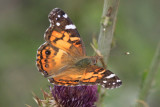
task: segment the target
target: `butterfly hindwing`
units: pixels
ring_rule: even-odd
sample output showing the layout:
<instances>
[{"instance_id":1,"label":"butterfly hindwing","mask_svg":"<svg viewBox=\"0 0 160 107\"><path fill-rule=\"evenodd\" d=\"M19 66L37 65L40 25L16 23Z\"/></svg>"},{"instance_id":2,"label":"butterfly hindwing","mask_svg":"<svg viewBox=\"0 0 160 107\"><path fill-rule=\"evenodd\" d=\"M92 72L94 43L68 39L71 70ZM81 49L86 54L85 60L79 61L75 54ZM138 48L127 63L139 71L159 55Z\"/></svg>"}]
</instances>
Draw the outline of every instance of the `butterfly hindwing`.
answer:
<instances>
[{"instance_id":1,"label":"butterfly hindwing","mask_svg":"<svg viewBox=\"0 0 160 107\"><path fill-rule=\"evenodd\" d=\"M51 75L56 75L59 69L59 68L64 67L64 66L69 64L69 63L72 59L66 52L56 47L49 44L50 43L45 42L44 44L40 46L37 52L37 66L39 70L39 71L43 73L45 77L47 77Z\"/></svg>"},{"instance_id":2,"label":"butterfly hindwing","mask_svg":"<svg viewBox=\"0 0 160 107\"><path fill-rule=\"evenodd\" d=\"M110 89L119 87L122 83L121 81L115 74L108 70L106 70L100 67L94 65L86 69L86 72L84 73L82 78L81 79L81 84L89 84L87 85L92 84L92 85L95 84L102 85L104 87Z\"/></svg>"},{"instance_id":3,"label":"butterfly hindwing","mask_svg":"<svg viewBox=\"0 0 160 107\"><path fill-rule=\"evenodd\" d=\"M55 77L54 77L48 80L52 83L59 85L69 86L86 85L96 85L94 84L100 85L106 88L111 89L119 87L122 83L121 81L115 74L108 70L106 70L100 67L93 65L95 66L90 66L89 68L85 69L71 68L67 69L63 72Z\"/></svg>"},{"instance_id":4,"label":"butterfly hindwing","mask_svg":"<svg viewBox=\"0 0 160 107\"><path fill-rule=\"evenodd\" d=\"M85 71L85 69L80 69L75 67L73 68L74 67L70 67L66 69L61 73L55 77L53 77L49 79L50 83L52 83L58 85L71 86L75 86L80 85L80 79L82 78L83 74Z\"/></svg>"}]
</instances>

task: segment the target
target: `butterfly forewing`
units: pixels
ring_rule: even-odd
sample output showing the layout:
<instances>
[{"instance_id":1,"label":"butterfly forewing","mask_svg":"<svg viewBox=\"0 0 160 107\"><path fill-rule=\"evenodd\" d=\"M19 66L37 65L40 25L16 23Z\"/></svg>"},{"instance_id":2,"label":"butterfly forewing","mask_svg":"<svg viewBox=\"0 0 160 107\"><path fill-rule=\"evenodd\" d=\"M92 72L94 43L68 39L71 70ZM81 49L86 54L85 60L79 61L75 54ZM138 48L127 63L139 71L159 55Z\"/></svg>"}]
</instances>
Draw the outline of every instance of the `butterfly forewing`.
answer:
<instances>
[{"instance_id":1,"label":"butterfly forewing","mask_svg":"<svg viewBox=\"0 0 160 107\"><path fill-rule=\"evenodd\" d=\"M45 76L46 77L53 75L55 76L56 75L63 70L59 70L69 65L73 62L73 59L77 57L85 56L85 52L83 42L80 37L78 31L77 31L75 26L69 18L67 14L62 11L61 9L55 8L49 13L48 17L50 22L50 26L49 27L46 31L44 35L46 42L40 46L40 47L37 52L37 66L40 72L42 72Z\"/></svg>"},{"instance_id":2,"label":"butterfly forewing","mask_svg":"<svg viewBox=\"0 0 160 107\"><path fill-rule=\"evenodd\" d=\"M73 56L83 56L85 55L85 51L83 42L77 30L75 25L72 22L66 13L60 9L56 8L49 13L48 17L50 22L50 26L47 30L45 34L45 40L51 44L61 49L62 49L67 52Z\"/></svg>"}]
</instances>

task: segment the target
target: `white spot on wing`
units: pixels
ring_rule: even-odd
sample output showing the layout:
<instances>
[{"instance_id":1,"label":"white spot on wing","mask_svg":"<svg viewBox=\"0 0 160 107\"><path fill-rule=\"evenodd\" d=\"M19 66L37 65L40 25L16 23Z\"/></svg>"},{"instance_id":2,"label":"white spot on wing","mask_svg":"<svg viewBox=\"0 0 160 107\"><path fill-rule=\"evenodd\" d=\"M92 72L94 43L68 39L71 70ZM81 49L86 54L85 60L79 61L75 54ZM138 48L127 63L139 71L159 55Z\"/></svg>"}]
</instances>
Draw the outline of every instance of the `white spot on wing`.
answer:
<instances>
[{"instance_id":1,"label":"white spot on wing","mask_svg":"<svg viewBox=\"0 0 160 107\"><path fill-rule=\"evenodd\" d=\"M109 79L112 78L116 75L114 74L111 74L105 78Z\"/></svg>"},{"instance_id":2,"label":"white spot on wing","mask_svg":"<svg viewBox=\"0 0 160 107\"><path fill-rule=\"evenodd\" d=\"M105 81L104 79L103 83L107 83L106 79Z\"/></svg>"},{"instance_id":3,"label":"white spot on wing","mask_svg":"<svg viewBox=\"0 0 160 107\"><path fill-rule=\"evenodd\" d=\"M63 17L66 18L69 16L66 14L64 14Z\"/></svg>"},{"instance_id":4,"label":"white spot on wing","mask_svg":"<svg viewBox=\"0 0 160 107\"><path fill-rule=\"evenodd\" d=\"M60 23L58 22L55 24L58 26L60 26Z\"/></svg>"},{"instance_id":5,"label":"white spot on wing","mask_svg":"<svg viewBox=\"0 0 160 107\"><path fill-rule=\"evenodd\" d=\"M76 26L72 24L68 25L67 26L66 24L65 29L76 29Z\"/></svg>"},{"instance_id":6,"label":"white spot on wing","mask_svg":"<svg viewBox=\"0 0 160 107\"><path fill-rule=\"evenodd\" d=\"M57 16L60 18L60 15Z\"/></svg>"},{"instance_id":7,"label":"white spot on wing","mask_svg":"<svg viewBox=\"0 0 160 107\"><path fill-rule=\"evenodd\" d=\"M117 82L121 82L121 80L117 80Z\"/></svg>"}]
</instances>

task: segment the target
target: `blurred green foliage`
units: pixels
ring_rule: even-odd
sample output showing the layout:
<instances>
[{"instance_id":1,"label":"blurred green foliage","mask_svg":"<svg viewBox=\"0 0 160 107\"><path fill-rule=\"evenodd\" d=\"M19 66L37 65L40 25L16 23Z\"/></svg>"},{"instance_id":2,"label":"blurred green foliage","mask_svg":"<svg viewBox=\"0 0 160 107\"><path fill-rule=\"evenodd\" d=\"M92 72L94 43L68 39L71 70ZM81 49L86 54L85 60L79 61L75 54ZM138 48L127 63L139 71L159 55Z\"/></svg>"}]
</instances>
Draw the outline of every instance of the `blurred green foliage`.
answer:
<instances>
[{"instance_id":1,"label":"blurred green foliage","mask_svg":"<svg viewBox=\"0 0 160 107\"><path fill-rule=\"evenodd\" d=\"M44 42L43 35L45 31L49 25L48 17L48 13L54 8L58 7L64 10L70 17L77 27L81 36L84 41L88 55L93 55L93 50L90 45L93 36L98 37L100 27L100 23L103 6L103 0L81 0L77 1L73 0L27 0L2 0L0 3L0 59L0 94L0 106L4 107L21 107L27 104L31 105L34 107L37 105L32 98L33 97L31 93L32 91L40 96L40 88L48 90L50 85L47 81L38 71L35 64L36 56L36 52L39 46ZM160 0L121 0L120 3L114 39L116 42L116 46L111 50L111 54L109 59L108 68L118 75L122 79L123 83L123 87L113 90L108 90L106 98L105 97L104 107L128 107L135 103L139 91L139 87L141 83L142 77L143 72L149 69L150 64L152 60L157 44L160 38L159 36L160 32L160 25L159 18L160 20L159 8ZM152 87L148 100L150 106L155 107L159 106L160 97L160 79L159 77L160 73L159 71L155 79L154 87ZM131 54L129 55L124 55L128 50Z\"/></svg>"}]
</instances>

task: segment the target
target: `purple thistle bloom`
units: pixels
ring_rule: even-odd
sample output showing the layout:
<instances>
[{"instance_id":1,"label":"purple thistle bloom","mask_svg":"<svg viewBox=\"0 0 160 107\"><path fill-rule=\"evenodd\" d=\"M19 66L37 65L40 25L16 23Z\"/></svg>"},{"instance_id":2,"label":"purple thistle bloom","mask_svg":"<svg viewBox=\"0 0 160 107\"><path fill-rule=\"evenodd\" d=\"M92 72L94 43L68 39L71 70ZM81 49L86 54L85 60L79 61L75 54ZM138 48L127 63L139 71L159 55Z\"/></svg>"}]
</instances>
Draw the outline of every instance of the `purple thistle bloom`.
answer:
<instances>
[{"instance_id":1,"label":"purple thistle bloom","mask_svg":"<svg viewBox=\"0 0 160 107\"><path fill-rule=\"evenodd\" d=\"M62 86L56 86L56 84L52 90L51 88L52 94L58 106L59 107L95 107L94 103L98 100L97 87L96 85L90 86L76 86L72 87Z\"/></svg>"}]
</instances>

